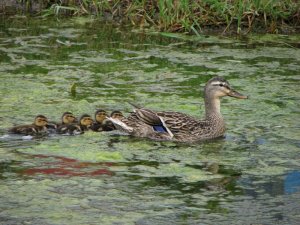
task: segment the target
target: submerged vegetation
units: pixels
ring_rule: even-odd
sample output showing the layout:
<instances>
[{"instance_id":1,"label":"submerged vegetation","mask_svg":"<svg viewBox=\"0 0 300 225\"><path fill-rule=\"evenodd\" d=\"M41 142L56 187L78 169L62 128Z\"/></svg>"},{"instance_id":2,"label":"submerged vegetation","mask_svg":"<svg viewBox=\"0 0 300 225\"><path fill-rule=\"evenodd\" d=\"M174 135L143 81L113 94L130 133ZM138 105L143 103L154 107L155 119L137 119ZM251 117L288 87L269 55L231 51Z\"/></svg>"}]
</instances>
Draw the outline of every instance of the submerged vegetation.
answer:
<instances>
[{"instance_id":1,"label":"submerged vegetation","mask_svg":"<svg viewBox=\"0 0 300 225\"><path fill-rule=\"evenodd\" d=\"M26 0L19 0L27 10L38 2L44 8L37 13L43 16L56 15L69 15L73 16L84 15L92 15L119 22L129 22L135 26L143 27L154 27L160 31L179 32L186 32L198 34L207 30L225 33L234 32L239 33L248 33L252 31L275 33L280 33L299 32L300 28L300 4L298 0L42 0L38 1Z\"/></svg>"}]
</instances>

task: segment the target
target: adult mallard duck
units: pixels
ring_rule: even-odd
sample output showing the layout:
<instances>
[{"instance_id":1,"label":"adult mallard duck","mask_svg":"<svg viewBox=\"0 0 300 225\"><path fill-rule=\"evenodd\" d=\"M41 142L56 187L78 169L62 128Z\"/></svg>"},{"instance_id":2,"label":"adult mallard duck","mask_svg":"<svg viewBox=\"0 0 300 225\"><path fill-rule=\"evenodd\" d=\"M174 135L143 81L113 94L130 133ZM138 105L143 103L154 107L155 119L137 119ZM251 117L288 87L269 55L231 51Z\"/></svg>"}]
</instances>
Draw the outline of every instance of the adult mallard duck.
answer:
<instances>
[{"instance_id":1,"label":"adult mallard duck","mask_svg":"<svg viewBox=\"0 0 300 225\"><path fill-rule=\"evenodd\" d=\"M136 107L129 117L119 119L109 118L109 120L113 122L117 129L127 133L130 135L140 137L145 137L157 140L171 140L179 142L193 142L221 137L225 134L225 122L220 111L220 98L226 96L242 99L246 99L247 97L232 89L229 84L224 78L218 77L214 77L207 82L204 89L205 113L205 117L202 121L183 113L167 111L159 111L157 112L149 109Z\"/></svg>"},{"instance_id":2,"label":"adult mallard duck","mask_svg":"<svg viewBox=\"0 0 300 225\"><path fill-rule=\"evenodd\" d=\"M45 134L49 133L47 131L48 118L43 115L37 115L34 120L33 124L27 125L23 125L12 127L9 131L10 133L28 135L34 135Z\"/></svg>"}]
</instances>

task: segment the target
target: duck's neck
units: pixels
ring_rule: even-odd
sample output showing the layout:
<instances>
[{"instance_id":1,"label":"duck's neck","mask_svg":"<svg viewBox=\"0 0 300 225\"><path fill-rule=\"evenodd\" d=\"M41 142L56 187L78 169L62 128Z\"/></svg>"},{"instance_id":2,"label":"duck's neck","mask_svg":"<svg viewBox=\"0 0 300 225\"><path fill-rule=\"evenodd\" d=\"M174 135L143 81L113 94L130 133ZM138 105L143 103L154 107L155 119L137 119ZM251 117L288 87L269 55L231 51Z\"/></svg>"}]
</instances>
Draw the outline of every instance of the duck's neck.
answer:
<instances>
[{"instance_id":1,"label":"duck's neck","mask_svg":"<svg viewBox=\"0 0 300 225\"><path fill-rule=\"evenodd\" d=\"M220 110L220 99L218 97L210 96L205 96L205 117L207 120L212 118L217 119L222 119L222 116Z\"/></svg>"},{"instance_id":2,"label":"duck's neck","mask_svg":"<svg viewBox=\"0 0 300 225\"><path fill-rule=\"evenodd\" d=\"M219 137L224 135L225 131L225 122L221 114L220 109L220 100L218 97L212 96L207 96L206 94L205 99L205 120L208 124L209 128L206 135L210 138Z\"/></svg>"}]
</instances>

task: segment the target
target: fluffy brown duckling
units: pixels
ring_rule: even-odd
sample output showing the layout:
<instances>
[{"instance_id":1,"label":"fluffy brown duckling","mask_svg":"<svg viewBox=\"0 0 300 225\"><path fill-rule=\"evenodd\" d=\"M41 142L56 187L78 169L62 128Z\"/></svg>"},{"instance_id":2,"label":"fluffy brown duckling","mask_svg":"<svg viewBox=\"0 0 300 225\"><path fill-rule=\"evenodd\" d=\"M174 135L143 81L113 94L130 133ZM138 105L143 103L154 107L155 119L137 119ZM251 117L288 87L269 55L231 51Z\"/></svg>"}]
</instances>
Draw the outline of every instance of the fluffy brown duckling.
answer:
<instances>
[{"instance_id":1,"label":"fluffy brown duckling","mask_svg":"<svg viewBox=\"0 0 300 225\"><path fill-rule=\"evenodd\" d=\"M62 114L61 122L59 123L52 121L48 121L47 128L50 133L55 133L60 126L66 124L74 123L78 121L77 120L75 116L70 112L66 112Z\"/></svg>"},{"instance_id":2,"label":"fluffy brown duckling","mask_svg":"<svg viewBox=\"0 0 300 225\"><path fill-rule=\"evenodd\" d=\"M80 126L83 131L85 131L90 130L92 125L94 122L94 121L91 116L87 114L83 114L80 118L79 123Z\"/></svg>"},{"instance_id":3,"label":"fluffy brown duckling","mask_svg":"<svg viewBox=\"0 0 300 225\"><path fill-rule=\"evenodd\" d=\"M67 124L76 123L78 122L77 118L73 115L74 114L70 112L66 112L64 113L63 113L61 121L61 124Z\"/></svg>"},{"instance_id":4,"label":"fluffy brown duckling","mask_svg":"<svg viewBox=\"0 0 300 225\"><path fill-rule=\"evenodd\" d=\"M115 128L112 122L108 120L107 119L107 112L104 110L100 109L95 112L95 121L92 125L91 128L92 130L97 132L106 131L111 131L115 129ZM119 111L113 111L110 116L110 117L115 118L120 118L124 117L122 113Z\"/></svg>"},{"instance_id":5,"label":"fluffy brown duckling","mask_svg":"<svg viewBox=\"0 0 300 225\"><path fill-rule=\"evenodd\" d=\"M52 130L56 125L56 127L55 131L58 133L63 134L66 127L70 124L76 124L77 122L77 118L72 114L74 113L68 112L64 112L61 118L61 122L60 123L50 122L50 129L49 127L47 128ZM75 130L78 128L74 127ZM74 132L76 131L72 131L72 133Z\"/></svg>"},{"instance_id":6,"label":"fluffy brown duckling","mask_svg":"<svg viewBox=\"0 0 300 225\"><path fill-rule=\"evenodd\" d=\"M111 121L106 119L107 120L104 120L102 125L103 129L103 131L111 131L116 129L114 125ZM112 112L110 116L112 118L116 119L120 119L124 117L124 116L121 111L116 110Z\"/></svg>"},{"instance_id":7,"label":"fluffy brown duckling","mask_svg":"<svg viewBox=\"0 0 300 225\"><path fill-rule=\"evenodd\" d=\"M82 134L85 131L89 130L93 122L93 119L87 114L83 114L85 115L82 115L78 123L65 123L58 127L57 132L57 133L61 134L72 135Z\"/></svg>"},{"instance_id":8,"label":"fluffy brown duckling","mask_svg":"<svg viewBox=\"0 0 300 225\"><path fill-rule=\"evenodd\" d=\"M57 128L57 132L58 134L69 135L75 135L84 133L84 132L81 128L79 124L74 123L72 124L64 124L60 126Z\"/></svg>"},{"instance_id":9,"label":"fluffy brown duckling","mask_svg":"<svg viewBox=\"0 0 300 225\"><path fill-rule=\"evenodd\" d=\"M112 112L110 116L110 117L114 118L118 118L119 119L124 117L124 116L121 111L116 110Z\"/></svg>"},{"instance_id":10,"label":"fluffy brown duckling","mask_svg":"<svg viewBox=\"0 0 300 225\"><path fill-rule=\"evenodd\" d=\"M107 112L104 110L100 109L95 112L95 120L91 127L92 130L96 132L107 131L109 131L105 129L106 127L105 125L104 127L106 120L107 116Z\"/></svg>"},{"instance_id":11,"label":"fluffy brown duckling","mask_svg":"<svg viewBox=\"0 0 300 225\"><path fill-rule=\"evenodd\" d=\"M27 125L23 125L12 127L9 131L10 133L28 135L33 135L46 134L48 133L47 129L48 119L43 115L37 115L34 120L33 124Z\"/></svg>"},{"instance_id":12,"label":"fluffy brown duckling","mask_svg":"<svg viewBox=\"0 0 300 225\"><path fill-rule=\"evenodd\" d=\"M51 122L47 123L50 124L54 126L54 124L55 124L57 128L58 128L63 125L69 124L76 123L78 122L77 118L72 114L74 113L68 112L64 112L61 118L61 122L59 123Z\"/></svg>"}]
</instances>

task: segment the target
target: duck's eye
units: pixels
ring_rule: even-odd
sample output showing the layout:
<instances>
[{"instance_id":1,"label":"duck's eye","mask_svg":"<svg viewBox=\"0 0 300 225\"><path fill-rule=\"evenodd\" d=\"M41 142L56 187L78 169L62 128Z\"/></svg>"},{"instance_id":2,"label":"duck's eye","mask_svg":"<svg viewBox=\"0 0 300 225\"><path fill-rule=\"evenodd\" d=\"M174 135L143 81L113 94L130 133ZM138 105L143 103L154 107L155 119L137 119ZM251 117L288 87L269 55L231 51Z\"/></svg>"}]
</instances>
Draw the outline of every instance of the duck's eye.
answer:
<instances>
[{"instance_id":1,"label":"duck's eye","mask_svg":"<svg viewBox=\"0 0 300 225\"><path fill-rule=\"evenodd\" d=\"M225 86L221 83L218 85L221 87Z\"/></svg>"}]
</instances>

